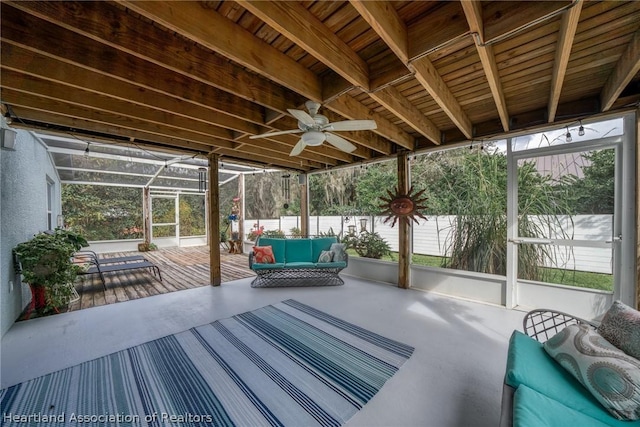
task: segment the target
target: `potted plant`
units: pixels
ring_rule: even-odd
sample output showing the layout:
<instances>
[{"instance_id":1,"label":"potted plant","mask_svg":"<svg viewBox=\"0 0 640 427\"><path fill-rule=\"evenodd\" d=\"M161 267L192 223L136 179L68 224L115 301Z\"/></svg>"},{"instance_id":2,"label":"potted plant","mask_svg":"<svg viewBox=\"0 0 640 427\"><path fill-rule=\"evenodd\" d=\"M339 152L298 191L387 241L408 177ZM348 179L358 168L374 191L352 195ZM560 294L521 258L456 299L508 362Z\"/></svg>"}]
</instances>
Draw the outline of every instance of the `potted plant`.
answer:
<instances>
[{"instance_id":1,"label":"potted plant","mask_svg":"<svg viewBox=\"0 0 640 427\"><path fill-rule=\"evenodd\" d=\"M17 271L21 273L25 282L29 284L32 294L32 300L25 316L28 320L34 308L40 316L56 310L68 303L72 292L70 287L82 267L73 262L73 254L83 247L88 246L86 239L82 236L69 230L57 229L52 232L39 233L30 240L16 246L13 250Z\"/></svg>"}]
</instances>

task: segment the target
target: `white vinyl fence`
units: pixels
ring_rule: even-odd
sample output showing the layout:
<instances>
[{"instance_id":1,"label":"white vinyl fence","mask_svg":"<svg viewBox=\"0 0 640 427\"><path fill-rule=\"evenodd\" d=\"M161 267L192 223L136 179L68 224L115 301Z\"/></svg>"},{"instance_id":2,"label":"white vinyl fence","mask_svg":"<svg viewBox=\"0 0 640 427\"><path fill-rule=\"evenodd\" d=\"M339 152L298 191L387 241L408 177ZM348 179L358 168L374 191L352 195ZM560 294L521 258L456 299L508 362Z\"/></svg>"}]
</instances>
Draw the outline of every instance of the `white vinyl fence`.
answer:
<instances>
[{"instance_id":1,"label":"white vinyl fence","mask_svg":"<svg viewBox=\"0 0 640 427\"><path fill-rule=\"evenodd\" d=\"M564 216L558 217L554 227L546 226L549 234L543 238L600 241L612 240L612 215L578 215L572 217ZM608 248L548 246L555 259L548 259L544 266L573 270L612 274L612 250ZM311 235L318 235L332 232L341 237L349 232L349 226L356 226L356 231L360 231L362 218L367 219L367 230L376 232L387 241L393 251L398 251L398 226L391 227L391 221L384 223L386 217L380 216L373 217L363 216L350 217L338 216L311 216L309 226ZM449 234L453 228L455 216L429 216L427 221L421 219L419 224L413 223L413 253L437 256L446 256L449 243ZM291 228L300 228L300 216L283 216L276 219L246 219L245 229L250 231L254 223L264 227L264 230L282 230L287 236L291 235Z\"/></svg>"}]
</instances>

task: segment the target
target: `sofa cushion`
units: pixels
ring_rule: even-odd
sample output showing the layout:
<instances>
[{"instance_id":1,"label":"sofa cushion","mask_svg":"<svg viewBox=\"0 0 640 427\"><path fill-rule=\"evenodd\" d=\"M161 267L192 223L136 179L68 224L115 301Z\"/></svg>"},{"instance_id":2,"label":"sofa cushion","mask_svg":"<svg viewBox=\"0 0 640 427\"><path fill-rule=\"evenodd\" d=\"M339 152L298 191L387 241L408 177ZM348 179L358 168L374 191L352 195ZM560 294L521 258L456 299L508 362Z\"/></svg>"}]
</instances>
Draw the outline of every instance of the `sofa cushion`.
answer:
<instances>
[{"instance_id":1,"label":"sofa cushion","mask_svg":"<svg viewBox=\"0 0 640 427\"><path fill-rule=\"evenodd\" d=\"M265 264L257 263L253 263L251 268L254 270L258 270L277 269L283 269L285 264L283 263L263 263Z\"/></svg>"},{"instance_id":2,"label":"sofa cushion","mask_svg":"<svg viewBox=\"0 0 640 427\"><path fill-rule=\"evenodd\" d=\"M329 250L323 250L322 252L321 250L319 257L317 258L317 262L320 263L331 263L333 259L333 254L334 253Z\"/></svg>"},{"instance_id":3,"label":"sofa cushion","mask_svg":"<svg viewBox=\"0 0 640 427\"><path fill-rule=\"evenodd\" d=\"M315 268L315 263L306 261L302 261L298 262L287 262L285 265L285 269L307 268Z\"/></svg>"},{"instance_id":4,"label":"sofa cushion","mask_svg":"<svg viewBox=\"0 0 640 427\"><path fill-rule=\"evenodd\" d=\"M616 419L572 376L546 353L541 343L518 331L514 331L511 337L509 347L505 383L515 388L522 385L526 386L580 412L604 422L612 426L627 426L640 427L640 421L621 421Z\"/></svg>"},{"instance_id":5,"label":"sofa cushion","mask_svg":"<svg viewBox=\"0 0 640 427\"><path fill-rule=\"evenodd\" d=\"M272 249L276 263L285 263L285 249L286 239L272 238L260 238L256 244L258 246L272 246Z\"/></svg>"},{"instance_id":6,"label":"sofa cushion","mask_svg":"<svg viewBox=\"0 0 640 427\"><path fill-rule=\"evenodd\" d=\"M342 261L338 262L320 263L315 263L316 268L346 268L347 264L346 262Z\"/></svg>"},{"instance_id":7,"label":"sofa cushion","mask_svg":"<svg viewBox=\"0 0 640 427\"><path fill-rule=\"evenodd\" d=\"M342 243L333 243L330 248L330 249L334 254L333 258L333 262L346 262L347 257L346 252L346 245Z\"/></svg>"},{"instance_id":8,"label":"sofa cushion","mask_svg":"<svg viewBox=\"0 0 640 427\"><path fill-rule=\"evenodd\" d=\"M609 342L629 355L640 360L640 312L626 305L620 301L615 301L608 311L604 315L602 322L598 328L598 332Z\"/></svg>"},{"instance_id":9,"label":"sofa cushion","mask_svg":"<svg viewBox=\"0 0 640 427\"><path fill-rule=\"evenodd\" d=\"M544 343L544 350L588 389L599 402L615 417L622 420L640 420L640 361L628 355L607 341L595 330L587 325L570 325Z\"/></svg>"},{"instance_id":10,"label":"sofa cushion","mask_svg":"<svg viewBox=\"0 0 640 427\"><path fill-rule=\"evenodd\" d=\"M253 250L254 252L254 258L256 263L260 263L271 264L275 263L274 255L272 250L272 246L254 246Z\"/></svg>"},{"instance_id":11,"label":"sofa cushion","mask_svg":"<svg viewBox=\"0 0 640 427\"><path fill-rule=\"evenodd\" d=\"M514 396L513 411L513 427L529 427L534 426L557 427L577 426L584 427L607 427L607 424L594 418L590 417L560 403L522 384L516 391Z\"/></svg>"},{"instance_id":12,"label":"sofa cushion","mask_svg":"<svg viewBox=\"0 0 640 427\"><path fill-rule=\"evenodd\" d=\"M317 258L316 259L312 258L312 248L310 239L286 239L285 257L285 261L287 264L291 262L315 262Z\"/></svg>"},{"instance_id":13,"label":"sofa cushion","mask_svg":"<svg viewBox=\"0 0 640 427\"><path fill-rule=\"evenodd\" d=\"M329 251L332 244L337 242L337 238L334 236L329 237L322 237L311 239L312 253L311 259L314 261L318 261L321 251Z\"/></svg>"}]
</instances>

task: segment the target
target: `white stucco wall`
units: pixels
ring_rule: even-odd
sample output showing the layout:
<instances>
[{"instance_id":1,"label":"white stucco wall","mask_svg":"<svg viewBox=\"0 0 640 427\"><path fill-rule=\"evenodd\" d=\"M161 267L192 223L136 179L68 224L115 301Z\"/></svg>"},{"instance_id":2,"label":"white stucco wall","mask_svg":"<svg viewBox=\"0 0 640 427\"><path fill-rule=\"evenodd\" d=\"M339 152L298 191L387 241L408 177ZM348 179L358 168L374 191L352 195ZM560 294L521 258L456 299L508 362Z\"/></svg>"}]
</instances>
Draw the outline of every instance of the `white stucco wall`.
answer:
<instances>
[{"instance_id":1,"label":"white stucco wall","mask_svg":"<svg viewBox=\"0 0 640 427\"><path fill-rule=\"evenodd\" d=\"M47 179L54 183L53 206L53 218L54 228L57 215L61 214L61 188L58 176L45 146L27 131L17 130L16 145L15 151L0 149L0 336L4 335L13 324L30 300L30 292L27 285L22 284L19 276L15 275L12 258L12 250L17 244L30 239L33 235L47 229ZM2 128L7 126L2 122Z\"/></svg>"}]
</instances>

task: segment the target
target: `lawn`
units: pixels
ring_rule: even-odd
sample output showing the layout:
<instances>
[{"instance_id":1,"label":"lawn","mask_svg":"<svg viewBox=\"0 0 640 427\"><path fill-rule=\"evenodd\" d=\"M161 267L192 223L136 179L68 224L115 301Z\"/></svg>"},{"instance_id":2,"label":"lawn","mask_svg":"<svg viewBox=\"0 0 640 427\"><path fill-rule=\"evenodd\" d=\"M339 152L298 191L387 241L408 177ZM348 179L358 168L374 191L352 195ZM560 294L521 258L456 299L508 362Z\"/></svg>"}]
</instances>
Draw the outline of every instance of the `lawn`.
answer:
<instances>
[{"instance_id":1,"label":"lawn","mask_svg":"<svg viewBox=\"0 0 640 427\"><path fill-rule=\"evenodd\" d=\"M541 267L543 280L544 282L594 289L609 291L613 291L613 276L609 274L567 270L543 267ZM412 264L433 267L441 267L443 258L441 257L419 254L412 254ZM391 256L385 256L381 260L392 261L398 261L398 252L392 252ZM354 250L347 250L350 256L358 256Z\"/></svg>"}]
</instances>

